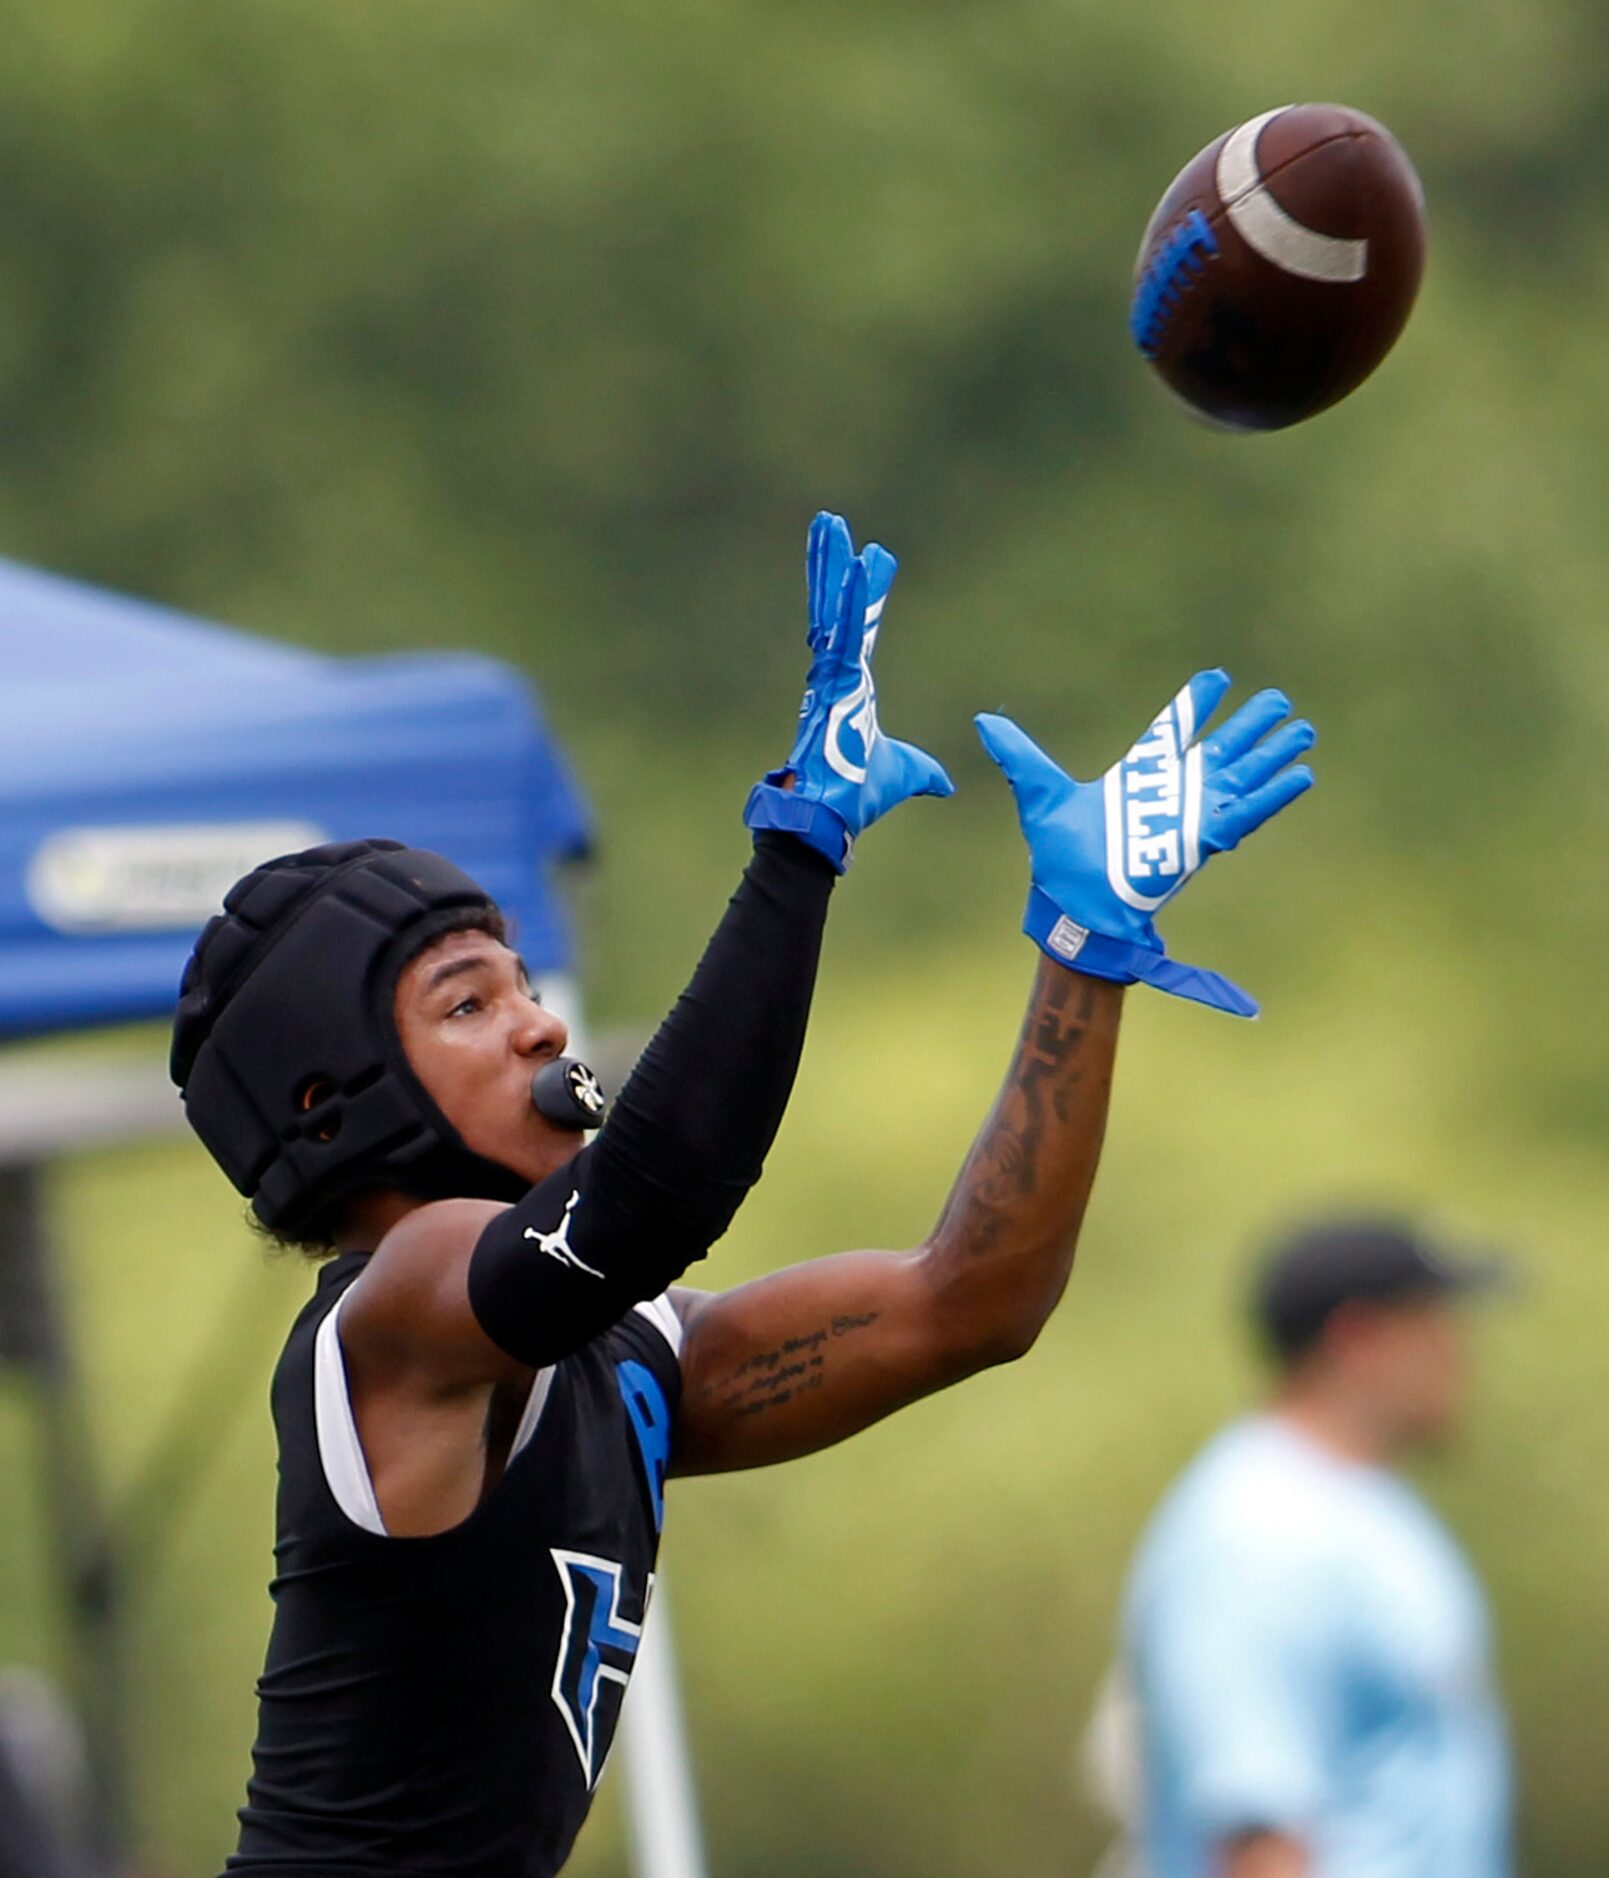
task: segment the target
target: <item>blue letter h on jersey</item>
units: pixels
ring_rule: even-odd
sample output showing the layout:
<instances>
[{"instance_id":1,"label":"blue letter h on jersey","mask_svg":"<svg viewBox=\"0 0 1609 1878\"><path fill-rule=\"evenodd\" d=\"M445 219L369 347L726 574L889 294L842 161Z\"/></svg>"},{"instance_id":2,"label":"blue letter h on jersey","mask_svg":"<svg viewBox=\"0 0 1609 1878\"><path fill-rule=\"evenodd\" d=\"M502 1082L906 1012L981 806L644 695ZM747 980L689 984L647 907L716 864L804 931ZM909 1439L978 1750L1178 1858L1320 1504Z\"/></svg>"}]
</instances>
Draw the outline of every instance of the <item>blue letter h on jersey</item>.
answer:
<instances>
[{"instance_id":1,"label":"blue letter h on jersey","mask_svg":"<svg viewBox=\"0 0 1609 1878\"><path fill-rule=\"evenodd\" d=\"M618 1562L553 1547L552 1555L565 1589L566 1615L552 1691L578 1754L589 1791L596 1782L604 1756L598 1750L601 1733L605 1752L613 1730L612 1716L606 1730L600 1728L598 1705L601 1684L613 1681L623 1695L640 1642L642 1626L625 1618L620 1610L624 1571ZM618 1696L611 1708L618 1713Z\"/></svg>"}]
</instances>

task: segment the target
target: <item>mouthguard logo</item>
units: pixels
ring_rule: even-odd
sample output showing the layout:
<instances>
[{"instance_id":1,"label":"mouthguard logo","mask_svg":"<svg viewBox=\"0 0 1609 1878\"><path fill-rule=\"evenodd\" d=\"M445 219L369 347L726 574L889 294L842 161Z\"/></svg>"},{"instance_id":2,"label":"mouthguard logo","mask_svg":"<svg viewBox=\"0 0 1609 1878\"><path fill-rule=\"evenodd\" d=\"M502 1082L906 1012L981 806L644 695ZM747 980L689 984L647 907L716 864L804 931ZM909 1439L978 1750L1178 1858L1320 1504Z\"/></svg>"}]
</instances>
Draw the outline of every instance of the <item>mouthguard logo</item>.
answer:
<instances>
[{"instance_id":1,"label":"mouthguard logo","mask_svg":"<svg viewBox=\"0 0 1609 1878\"><path fill-rule=\"evenodd\" d=\"M593 1071L584 1063L572 1062L565 1071L565 1079L569 1093L580 1108L590 1115L601 1115L605 1105L605 1098L602 1087Z\"/></svg>"},{"instance_id":2,"label":"mouthguard logo","mask_svg":"<svg viewBox=\"0 0 1609 1878\"><path fill-rule=\"evenodd\" d=\"M1147 732L1104 778L1108 881L1114 893L1127 905L1146 914L1156 912L1200 865L1199 839L1202 795L1201 751L1193 746L1196 727L1190 690L1186 687L1153 723Z\"/></svg>"}]
</instances>

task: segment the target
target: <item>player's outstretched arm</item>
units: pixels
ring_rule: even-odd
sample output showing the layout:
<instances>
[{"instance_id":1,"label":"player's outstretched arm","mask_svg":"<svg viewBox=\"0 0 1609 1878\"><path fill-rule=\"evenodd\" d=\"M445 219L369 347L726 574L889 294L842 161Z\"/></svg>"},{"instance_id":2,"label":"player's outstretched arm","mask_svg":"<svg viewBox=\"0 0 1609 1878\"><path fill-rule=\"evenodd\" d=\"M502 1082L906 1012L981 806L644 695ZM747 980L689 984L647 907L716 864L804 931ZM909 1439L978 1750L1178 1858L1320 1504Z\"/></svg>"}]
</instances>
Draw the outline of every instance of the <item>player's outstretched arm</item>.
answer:
<instances>
[{"instance_id":1,"label":"player's outstretched arm","mask_svg":"<svg viewBox=\"0 0 1609 1878\"><path fill-rule=\"evenodd\" d=\"M1095 784L1076 783L1006 718L979 719L980 735L1012 786L1034 870L1025 927L1044 953L1011 1069L931 1235L914 1253L855 1252L797 1267L716 1296L684 1296L684 1390L673 1463L680 1473L719 1471L780 1461L834 1443L912 1400L1028 1349L1064 1291L1100 1151L1111 1084L1122 986L1139 981L1246 1016L1257 1007L1219 975L1169 961L1150 917L1213 853L1231 848L1311 785L1310 771L1292 762L1314 741L1310 725L1283 722L1289 707L1279 693L1259 693L1204 744L1196 736L1228 686L1216 671L1193 679L1120 763Z\"/></svg>"},{"instance_id":2,"label":"player's outstretched arm","mask_svg":"<svg viewBox=\"0 0 1609 1878\"><path fill-rule=\"evenodd\" d=\"M744 814L755 833L755 855L688 988L648 1045L599 1137L511 1208L453 1200L413 1212L387 1235L343 1311L343 1340L360 1365L367 1346L388 1383L404 1366L448 1392L495 1382L554 1361L599 1333L638 1301L656 1296L719 1238L759 1174L788 1099L801 1052L832 881L864 829L910 795L951 793L949 779L929 756L879 733L871 659L897 563L874 543L857 555L843 518L823 513L811 525L807 550L810 669L795 742L786 765L755 787Z\"/></svg>"},{"instance_id":3,"label":"player's outstretched arm","mask_svg":"<svg viewBox=\"0 0 1609 1878\"><path fill-rule=\"evenodd\" d=\"M829 1446L923 1395L1027 1351L1064 1289L1099 1155L1110 1089L1122 990L1042 959L1012 1065L930 1238L913 1253L855 1252L819 1259L715 1295L676 1293L684 1315L683 1392L672 1460L677 1473L715 1472L770 1464Z\"/></svg>"}]
</instances>

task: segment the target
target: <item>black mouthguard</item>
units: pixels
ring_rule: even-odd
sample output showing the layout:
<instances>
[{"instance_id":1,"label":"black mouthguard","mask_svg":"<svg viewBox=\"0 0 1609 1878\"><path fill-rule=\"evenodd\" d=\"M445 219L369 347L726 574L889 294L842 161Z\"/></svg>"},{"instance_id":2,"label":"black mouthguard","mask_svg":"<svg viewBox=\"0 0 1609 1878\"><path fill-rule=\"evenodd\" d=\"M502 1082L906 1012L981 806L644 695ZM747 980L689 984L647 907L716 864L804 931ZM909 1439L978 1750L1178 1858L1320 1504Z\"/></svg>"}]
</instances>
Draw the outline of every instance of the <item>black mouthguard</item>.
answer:
<instances>
[{"instance_id":1,"label":"black mouthguard","mask_svg":"<svg viewBox=\"0 0 1609 1878\"><path fill-rule=\"evenodd\" d=\"M601 1083L589 1066L574 1057L560 1057L546 1065L532 1078L531 1091L532 1104L543 1118L558 1128L579 1132L597 1128L603 1120L607 1099Z\"/></svg>"}]
</instances>

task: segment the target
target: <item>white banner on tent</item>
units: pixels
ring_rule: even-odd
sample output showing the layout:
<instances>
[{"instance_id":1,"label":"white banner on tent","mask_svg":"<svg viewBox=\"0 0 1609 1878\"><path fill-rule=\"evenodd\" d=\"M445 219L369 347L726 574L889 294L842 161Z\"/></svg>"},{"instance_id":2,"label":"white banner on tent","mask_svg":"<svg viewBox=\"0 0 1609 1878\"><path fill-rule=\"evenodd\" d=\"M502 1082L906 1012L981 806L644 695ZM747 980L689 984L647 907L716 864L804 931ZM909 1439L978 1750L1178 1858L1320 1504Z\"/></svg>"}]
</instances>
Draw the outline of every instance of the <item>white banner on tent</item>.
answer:
<instances>
[{"instance_id":1,"label":"white banner on tent","mask_svg":"<svg viewBox=\"0 0 1609 1878\"><path fill-rule=\"evenodd\" d=\"M327 840L325 832L309 822L278 820L66 828L51 835L38 847L28 866L25 892L39 919L56 930L71 933L193 931L221 909L224 894L239 878L268 858L299 851Z\"/></svg>"}]
</instances>

